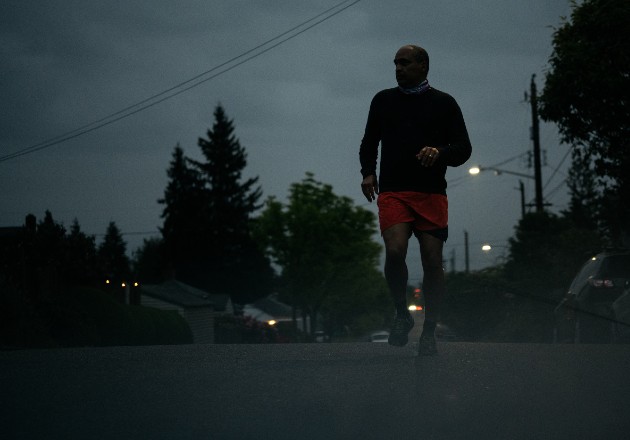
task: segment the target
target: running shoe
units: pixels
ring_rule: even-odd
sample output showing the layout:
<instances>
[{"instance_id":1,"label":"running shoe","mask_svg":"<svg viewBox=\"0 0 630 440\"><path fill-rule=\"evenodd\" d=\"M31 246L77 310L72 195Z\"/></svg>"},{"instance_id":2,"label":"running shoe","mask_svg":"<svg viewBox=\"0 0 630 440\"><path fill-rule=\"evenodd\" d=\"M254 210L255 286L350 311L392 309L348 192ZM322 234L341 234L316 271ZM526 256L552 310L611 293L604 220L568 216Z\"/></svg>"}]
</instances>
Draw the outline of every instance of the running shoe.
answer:
<instances>
[{"instance_id":1,"label":"running shoe","mask_svg":"<svg viewBox=\"0 0 630 440\"><path fill-rule=\"evenodd\" d=\"M420 356L429 356L437 354L437 349L436 340L434 335L425 335L423 334L420 338L419 343L419 347L418 352Z\"/></svg>"},{"instance_id":2,"label":"running shoe","mask_svg":"<svg viewBox=\"0 0 630 440\"><path fill-rule=\"evenodd\" d=\"M414 321L411 315L409 314L405 317L396 317L393 322L388 340L388 343L391 345L401 347L406 345L408 341L408 334L414 326Z\"/></svg>"}]
</instances>

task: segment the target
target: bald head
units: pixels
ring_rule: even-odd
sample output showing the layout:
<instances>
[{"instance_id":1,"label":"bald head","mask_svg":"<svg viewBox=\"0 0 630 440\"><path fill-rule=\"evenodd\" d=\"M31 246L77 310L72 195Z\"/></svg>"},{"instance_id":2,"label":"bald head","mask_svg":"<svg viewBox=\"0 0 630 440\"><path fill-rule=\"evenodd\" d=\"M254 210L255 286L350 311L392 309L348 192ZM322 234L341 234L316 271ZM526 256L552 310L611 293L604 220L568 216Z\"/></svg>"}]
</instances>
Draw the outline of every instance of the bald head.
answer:
<instances>
[{"instance_id":1,"label":"bald head","mask_svg":"<svg viewBox=\"0 0 630 440\"><path fill-rule=\"evenodd\" d=\"M396 68L396 77L398 84L402 87L413 87L418 85L427 78L429 67L429 60L428 53L421 47L413 45L407 45L400 48L396 54L394 61Z\"/></svg>"},{"instance_id":2,"label":"bald head","mask_svg":"<svg viewBox=\"0 0 630 440\"><path fill-rule=\"evenodd\" d=\"M419 63L425 63L427 72L428 74L429 66L429 57L427 51L423 48L419 46L413 45L407 45L400 48L406 48L411 51L411 54L415 61Z\"/></svg>"}]
</instances>

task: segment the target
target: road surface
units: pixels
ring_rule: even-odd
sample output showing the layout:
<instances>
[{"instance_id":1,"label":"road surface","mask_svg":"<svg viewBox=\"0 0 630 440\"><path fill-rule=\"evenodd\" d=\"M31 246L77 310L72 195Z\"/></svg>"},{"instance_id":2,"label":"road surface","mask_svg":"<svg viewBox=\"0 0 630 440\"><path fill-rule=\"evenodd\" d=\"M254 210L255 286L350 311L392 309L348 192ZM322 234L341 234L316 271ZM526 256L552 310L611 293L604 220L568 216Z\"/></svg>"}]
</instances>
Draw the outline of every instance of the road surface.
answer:
<instances>
[{"instance_id":1,"label":"road surface","mask_svg":"<svg viewBox=\"0 0 630 440\"><path fill-rule=\"evenodd\" d=\"M200 345L9 351L0 352L0 437L4 439L290 439L294 440L317 439L626 439L630 438L630 345L566 345L492 344L451 342L440 344L440 356L419 359L412 343L402 349L374 343L332 344L240 345Z\"/></svg>"}]
</instances>

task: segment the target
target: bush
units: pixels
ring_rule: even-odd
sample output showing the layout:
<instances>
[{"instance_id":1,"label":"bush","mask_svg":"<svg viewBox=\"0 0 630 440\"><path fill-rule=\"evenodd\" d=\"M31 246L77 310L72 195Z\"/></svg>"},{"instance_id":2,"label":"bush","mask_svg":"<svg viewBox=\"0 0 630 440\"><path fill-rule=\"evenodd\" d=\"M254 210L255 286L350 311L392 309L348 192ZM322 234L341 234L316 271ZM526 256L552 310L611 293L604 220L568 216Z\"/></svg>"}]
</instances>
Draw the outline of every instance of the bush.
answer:
<instances>
[{"instance_id":1,"label":"bush","mask_svg":"<svg viewBox=\"0 0 630 440\"><path fill-rule=\"evenodd\" d=\"M34 348L47 348L57 346L56 342L50 336L47 324L37 312L34 306L25 300L24 296L19 291L4 283L0 283L0 347L9 348L29 347Z\"/></svg>"},{"instance_id":2,"label":"bush","mask_svg":"<svg viewBox=\"0 0 630 440\"><path fill-rule=\"evenodd\" d=\"M452 329L459 338L466 341L503 342L551 342L552 336L554 301L549 299L551 294L544 293L536 294L535 289L525 290L509 283L500 268L490 268L486 270L467 274L461 273L449 274L447 279L448 291L443 308L442 321Z\"/></svg>"},{"instance_id":3,"label":"bush","mask_svg":"<svg viewBox=\"0 0 630 440\"><path fill-rule=\"evenodd\" d=\"M187 323L177 312L160 310L139 306L129 306L119 303L110 295L97 289L82 287L67 288L52 299L35 306L28 306L24 303L14 302L13 307L20 317L12 327L12 333L5 333L3 328L3 344L26 348L95 346L154 345L192 343L192 334ZM29 322L37 325L31 327Z\"/></svg>"}]
</instances>

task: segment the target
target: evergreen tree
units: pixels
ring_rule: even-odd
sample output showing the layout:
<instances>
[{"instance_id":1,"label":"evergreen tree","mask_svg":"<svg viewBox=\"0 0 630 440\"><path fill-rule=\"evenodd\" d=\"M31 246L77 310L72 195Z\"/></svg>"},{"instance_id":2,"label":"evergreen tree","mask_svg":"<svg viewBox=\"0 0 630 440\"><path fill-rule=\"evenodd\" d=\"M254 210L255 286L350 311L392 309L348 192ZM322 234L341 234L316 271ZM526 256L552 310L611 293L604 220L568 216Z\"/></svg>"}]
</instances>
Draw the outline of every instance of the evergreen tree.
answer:
<instances>
[{"instance_id":1,"label":"evergreen tree","mask_svg":"<svg viewBox=\"0 0 630 440\"><path fill-rule=\"evenodd\" d=\"M129 260L126 254L126 244L123 239L120 230L113 221L109 223L103 242L98 246L98 257L103 275L109 279L117 283L121 281L129 281L128 278L130 275L130 265Z\"/></svg>"},{"instance_id":2,"label":"evergreen tree","mask_svg":"<svg viewBox=\"0 0 630 440\"><path fill-rule=\"evenodd\" d=\"M43 220L39 222L37 229L32 257L29 262L31 266L31 273L36 276L37 281L36 294L43 298L52 297L59 293L59 290L62 284L61 273L63 258L65 251L65 237L66 231L63 225L55 221L50 211L47 210Z\"/></svg>"},{"instance_id":3,"label":"evergreen tree","mask_svg":"<svg viewBox=\"0 0 630 440\"><path fill-rule=\"evenodd\" d=\"M199 288L212 292L231 294L234 302L241 303L252 301L270 293L274 275L269 262L251 236L250 226L254 212L261 206L257 203L263 193L257 185L258 177L243 180L242 173L247 164L245 150L235 136L233 123L227 117L222 106L217 106L214 113L215 120L212 129L207 131L207 139L200 138L198 142L204 160L196 161L186 158L180 147L176 148L168 173L170 179L164 197L159 202L165 205L163 213L164 223L162 230L166 259L171 261L175 278Z\"/></svg>"},{"instance_id":4,"label":"evergreen tree","mask_svg":"<svg viewBox=\"0 0 630 440\"><path fill-rule=\"evenodd\" d=\"M82 232L78 220L75 219L65 240L66 244L65 261L63 271L63 278L67 285L94 285L103 281L98 278L98 265L96 257L96 248L94 236L88 236Z\"/></svg>"},{"instance_id":5,"label":"evergreen tree","mask_svg":"<svg viewBox=\"0 0 630 440\"><path fill-rule=\"evenodd\" d=\"M205 198L203 183L198 172L188 164L188 160L184 155L183 149L178 145L174 148L173 157L167 172L169 179L164 195L158 202L165 206L161 216L165 220L161 229L163 240L163 250L165 254L165 260L171 265L173 270L189 261L201 258L203 246L202 242L206 234L207 205Z\"/></svg>"},{"instance_id":6,"label":"evergreen tree","mask_svg":"<svg viewBox=\"0 0 630 440\"><path fill-rule=\"evenodd\" d=\"M153 238L144 239L141 247L134 252L133 267L135 278L142 284L157 284L166 280L169 275L167 271L172 265L164 260L165 253L163 249L163 240L158 237Z\"/></svg>"},{"instance_id":7,"label":"evergreen tree","mask_svg":"<svg viewBox=\"0 0 630 440\"><path fill-rule=\"evenodd\" d=\"M55 265L59 261L63 251L65 237L66 231L64 226L54 220L51 212L47 210L43 220L38 223L37 230L37 256L41 265Z\"/></svg>"},{"instance_id":8,"label":"evergreen tree","mask_svg":"<svg viewBox=\"0 0 630 440\"><path fill-rule=\"evenodd\" d=\"M262 194L261 187L255 187L259 177L250 178L242 182L242 172L247 164L245 150L235 136L233 124L227 117L223 109L219 104L214 111L215 121L211 130L207 132L208 139L199 138L198 144L205 159L203 162L192 161L205 183L208 210L207 227L211 256L216 257L236 256L242 254L243 247L247 247L251 215L261 206L258 202Z\"/></svg>"}]
</instances>

